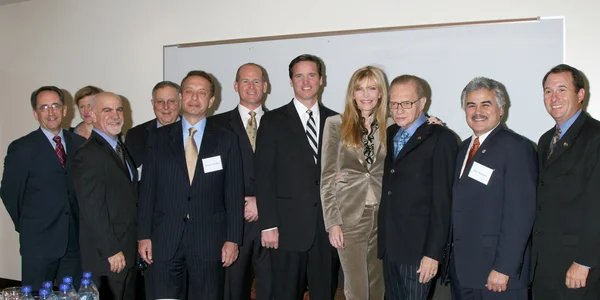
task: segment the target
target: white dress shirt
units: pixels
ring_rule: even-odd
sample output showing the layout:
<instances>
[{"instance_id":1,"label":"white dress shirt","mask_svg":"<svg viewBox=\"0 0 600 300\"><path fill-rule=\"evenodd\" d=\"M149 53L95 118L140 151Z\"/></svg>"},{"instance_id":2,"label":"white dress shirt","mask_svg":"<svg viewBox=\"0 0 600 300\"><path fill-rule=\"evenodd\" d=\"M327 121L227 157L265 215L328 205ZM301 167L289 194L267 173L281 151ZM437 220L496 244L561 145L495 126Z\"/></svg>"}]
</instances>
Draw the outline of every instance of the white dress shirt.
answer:
<instances>
[{"instance_id":1,"label":"white dress shirt","mask_svg":"<svg viewBox=\"0 0 600 300\"><path fill-rule=\"evenodd\" d=\"M475 138L477 138L478 137L474 134L471 138L470 144L466 155L465 156L462 166L460 176L459 178L463 176L462 175L466 166L467 160L469 155L468 155L473 145ZM480 148L481 146L492 131L498 127L500 123L498 123L493 129L479 136L479 140Z\"/></svg>"}]
</instances>

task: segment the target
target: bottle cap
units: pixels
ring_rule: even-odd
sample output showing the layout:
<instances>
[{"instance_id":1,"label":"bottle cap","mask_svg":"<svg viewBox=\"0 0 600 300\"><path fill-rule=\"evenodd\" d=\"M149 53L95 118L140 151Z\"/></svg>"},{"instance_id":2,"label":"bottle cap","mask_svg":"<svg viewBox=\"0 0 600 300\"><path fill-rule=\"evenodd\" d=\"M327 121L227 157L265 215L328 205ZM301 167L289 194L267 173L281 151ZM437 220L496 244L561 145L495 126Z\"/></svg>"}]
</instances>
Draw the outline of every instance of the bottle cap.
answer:
<instances>
[{"instance_id":1,"label":"bottle cap","mask_svg":"<svg viewBox=\"0 0 600 300\"><path fill-rule=\"evenodd\" d=\"M66 291L70 290L70 288L69 284L65 283L61 283L63 284L60 284L59 289L61 291Z\"/></svg>"},{"instance_id":2,"label":"bottle cap","mask_svg":"<svg viewBox=\"0 0 600 300\"><path fill-rule=\"evenodd\" d=\"M83 274L83 278L86 278L91 279L92 277L92 272L84 272Z\"/></svg>"},{"instance_id":3,"label":"bottle cap","mask_svg":"<svg viewBox=\"0 0 600 300\"><path fill-rule=\"evenodd\" d=\"M90 283L90 279L84 278L81 280L81 284L84 285L89 285Z\"/></svg>"},{"instance_id":4,"label":"bottle cap","mask_svg":"<svg viewBox=\"0 0 600 300\"><path fill-rule=\"evenodd\" d=\"M44 281L42 285L42 288L46 289L50 289L48 290L52 289L53 285L54 284L50 281Z\"/></svg>"},{"instance_id":5,"label":"bottle cap","mask_svg":"<svg viewBox=\"0 0 600 300\"><path fill-rule=\"evenodd\" d=\"M22 293L31 293L32 291L32 287L30 286L23 286L22 289Z\"/></svg>"},{"instance_id":6,"label":"bottle cap","mask_svg":"<svg viewBox=\"0 0 600 300\"><path fill-rule=\"evenodd\" d=\"M42 288L44 289L40 289L39 292L39 296L47 296L51 293L50 292L48 289Z\"/></svg>"},{"instance_id":7,"label":"bottle cap","mask_svg":"<svg viewBox=\"0 0 600 300\"><path fill-rule=\"evenodd\" d=\"M65 283L72 284L73 280L71 276L66 276L64 277L63 278L63 282Z\"/></svg>"}]
</instances>

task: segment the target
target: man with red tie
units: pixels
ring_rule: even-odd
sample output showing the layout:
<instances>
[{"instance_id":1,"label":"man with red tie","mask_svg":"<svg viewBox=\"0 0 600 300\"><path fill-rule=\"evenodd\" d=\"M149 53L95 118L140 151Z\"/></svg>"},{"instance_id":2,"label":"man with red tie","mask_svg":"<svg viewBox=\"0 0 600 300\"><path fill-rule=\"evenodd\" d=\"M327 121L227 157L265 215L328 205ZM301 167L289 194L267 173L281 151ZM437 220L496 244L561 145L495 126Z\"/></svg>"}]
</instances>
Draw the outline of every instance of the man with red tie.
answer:
<instances>
[{"instance_id":1,"label":"man with red tie","mask_svg":"<svg viewBox=\"0 0 600 300\"><path fill-rule=\"evenodd\" d=\"M78 220L79 210L70 173L72 155L84 143L85 139L61 128L62 119L67 113L63 92L55 86L44 86L34 91L31 96L33 115L40 125L38 129L14 141L9 145L4 163L4 170L0 190L0 196L15 226L15 230L19 233L20 251L22 258L22 284L40 287L43 281L50 281L67 276L78 276L82 275L78 237ZM78 282L76 277L73 282Z\"/></svg>"}]
</instances>

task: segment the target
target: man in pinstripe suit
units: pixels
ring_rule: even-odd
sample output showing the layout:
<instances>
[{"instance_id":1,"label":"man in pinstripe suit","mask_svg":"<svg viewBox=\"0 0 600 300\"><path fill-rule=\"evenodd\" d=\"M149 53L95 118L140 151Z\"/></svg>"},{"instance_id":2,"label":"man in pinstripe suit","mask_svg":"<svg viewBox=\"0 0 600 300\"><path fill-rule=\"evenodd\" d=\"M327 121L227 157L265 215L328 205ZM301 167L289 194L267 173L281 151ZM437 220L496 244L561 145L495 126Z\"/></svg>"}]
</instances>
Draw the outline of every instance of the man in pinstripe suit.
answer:
<instances>
[{"instance_id":1,"label":"man in pinstripe suit","mask_svg":"<svg viewBox=\"0 0 600 300\"><path fill-rule=\"evenodd\" d=\"M148 152L141 184L139 214L139 239L138 252L149 265L147 283L156 299L180 299L184 294L185 271L189 274L188 299L222 299L225 269L236 260L243 233L244 193L244 183L240 150L237 135L206 120L206 110L212 106L214 99L214 81L210 75L202 71L190 71L182 81L181 97L183 112L181 121L160 128L148 143Z\"/></svg>"}]
</instances>

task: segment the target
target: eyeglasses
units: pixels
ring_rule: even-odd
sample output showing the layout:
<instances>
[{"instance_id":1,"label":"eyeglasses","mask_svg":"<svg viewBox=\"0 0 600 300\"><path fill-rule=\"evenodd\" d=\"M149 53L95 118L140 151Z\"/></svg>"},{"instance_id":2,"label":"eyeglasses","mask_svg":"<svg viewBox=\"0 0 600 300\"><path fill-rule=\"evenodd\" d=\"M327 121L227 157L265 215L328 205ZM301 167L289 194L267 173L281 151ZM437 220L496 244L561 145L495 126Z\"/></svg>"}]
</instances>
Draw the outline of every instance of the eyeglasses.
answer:
<instances>
[{"instance_id":1,"label":"eyeglasses","mask_svg":"<svg viewBox=\"0 0 600 300\"><path fill-rule=\"evenodd\" d=\"M41 112L47 112L50 110L57 111L55 110L60 110L63 106L62 104L54 103L50 105L46 104L42 105L37 109Z\"/></svg>"},{"instance_id":2,"label":"eyeglasses","mask_svg":"<svg viewBox=\"0 0 600 300\"><path fill-rule=\"evenodd\" d=\"M404 109L410 109L412 108L414 103L418 102L421 98L418 99L413 101L394 102L389 102L389 105L391 109L398 109L399 106L403 108Z\"/></svg>"},{"instance_id":3,"label":"eyeglasses","mask_svg":"<svg viewBox=\"0 0 600 300\"><path fill-rule=\"evenodd\" d=\"M169 99L165 100L161 99L153 99L154 104L160 106L164 106L165 104L168 106L175 106L178 101L175 99Z\"/></svg>"}]
</instances>

